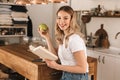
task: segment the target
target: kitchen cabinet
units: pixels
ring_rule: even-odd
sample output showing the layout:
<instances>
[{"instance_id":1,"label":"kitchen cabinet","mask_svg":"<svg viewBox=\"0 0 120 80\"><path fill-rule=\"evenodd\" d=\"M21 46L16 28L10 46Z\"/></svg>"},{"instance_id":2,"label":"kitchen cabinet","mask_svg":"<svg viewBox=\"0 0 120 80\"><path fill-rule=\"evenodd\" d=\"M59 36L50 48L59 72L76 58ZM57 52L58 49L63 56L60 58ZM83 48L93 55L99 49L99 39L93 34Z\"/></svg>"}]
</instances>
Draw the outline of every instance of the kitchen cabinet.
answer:
<instances>
[{"instance_id":1,"label":"kitchen cabinet","mask_svg":"<svg viewBox=\"0 0 120 80\"><path fill-rule=\"evenodd\" d=\"M98 59L96 60L98 61L97 64L97 80L116 80L114 79L115 75L115 70L116 58L114 56L110 56L101 52L99 52L92 50L88 50L88 56L90 56Z\"/></svg>"},{"instance_id":2,"label":"kitchen cabinet","mask_svg":"<svg viewBox=\"0 0 120 80\"><path fill-rule=\"evenodd\" d=\"M114 70L115 72L114 68L115 62L115 58L110 56L103 55L99 55L99 59L98 62L99 60L98 65L98 80L114 80Z\"/></svg>"},{"instance_id":3,"label":"kitchen cabinet","mask_svg":"<svg viewBox=\"0 0 120 80\"><path fill-rule=\"evenodd\" d=\"M116 65L114 65L115 73L115 79L113 80L120 80L120 58L116 58Z\"/></svg>"}]
</instances>

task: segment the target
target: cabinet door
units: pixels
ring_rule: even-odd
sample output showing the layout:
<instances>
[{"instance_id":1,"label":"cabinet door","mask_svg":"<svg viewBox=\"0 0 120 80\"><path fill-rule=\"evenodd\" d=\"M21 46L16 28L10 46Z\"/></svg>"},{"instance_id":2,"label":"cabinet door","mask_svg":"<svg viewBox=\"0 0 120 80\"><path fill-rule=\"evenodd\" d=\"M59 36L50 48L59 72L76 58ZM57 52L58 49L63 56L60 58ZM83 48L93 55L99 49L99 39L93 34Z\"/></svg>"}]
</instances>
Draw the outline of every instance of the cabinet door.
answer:
<instances>
[{"instance_id":1,"label":"cabinet door","mask_svg":"<svg viewBox=\"0 0 120 80\"><path fill-rule=\"evenodd\" d=\"M102 55L101 62L101 80L116 80L114 78L115 74L115 70L114 65L115 67L115 61L116 61L114 57L105 55Z\"/></svg>"},{"instance_id":2,"label":"cabinet door","mask_svg":"<svg viewBox=\"0 0 120 80\"><path fill-rule=\"evenodd\" d=\"M103 56L101 52L98 52L94 51L94 55L97 59L97 80L102 80L102 67L103 63L102 60Z\"/></svg>"},{"instance_id":3,"label":"cabinet door","mask_svg":"<svg viewBox=\"0 0 120 80\"><path fill-rule=\"evenodd\" d=\"M115 73L115 80L120 80L120 58L116 58L116 65L114 65Z\"/></svg>"},{"instance_id":4,"label":"cabinet door","mask_svg":"<svg viewBox=\"0 0 120 80\"><path fill-rule=\"evenodd\" d=\"M114 79L115 73L115 66L116 62L114 61L116 61L115 57L107 55L106 54L106 53L99 52L91 50L88 50L88 56L92 57L97 58L97 80L116 80ZM120 59L119 62L118 61L119 64L119 68L120 66ZM120 74L120 70L118 70L119 72ZM117 79L120 79L120 75L119 78Z\"/></svg>"},{"instance_id":5,"label":"cabinet door","mask_svg":"<svg viewBox=\"0 0 120 80\"><path fill-rule=\"evenodd\" d=\"M98 58L97 65L97 80L101 80L101 75L102 71L101 67L102 65L101 60L102 56L100 55L98 55L98 56L97 60Z\"/></svg>"}]
</instances>

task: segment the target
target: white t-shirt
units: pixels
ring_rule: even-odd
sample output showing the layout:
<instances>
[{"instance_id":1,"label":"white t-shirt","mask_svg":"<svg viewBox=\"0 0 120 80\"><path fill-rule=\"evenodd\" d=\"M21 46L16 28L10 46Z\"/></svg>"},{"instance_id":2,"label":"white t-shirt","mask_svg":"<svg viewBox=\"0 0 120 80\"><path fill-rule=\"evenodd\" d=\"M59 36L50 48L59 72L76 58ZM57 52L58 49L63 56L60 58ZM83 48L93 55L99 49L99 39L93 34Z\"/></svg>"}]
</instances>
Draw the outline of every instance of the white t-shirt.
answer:
<instances>
[{"instance_id":1,"label":"white t-shirt","mask_svg":"<svg viewBox=\"0 0 120 80\"><path fill-rule=\"evenodd\" d=\"M73 66L76 65L76 62L74 58L73 53L74 52L82 50L86 51L85 52L86 57L87 57L86 48L85 44L82 38L77 34L74 34L70 36L69 39L68 44L66 49L65 46L65 40L64 40L62 45L59 45L58 51L58 55L60 59L62 65L69 65ZM87 70L88 72L88 67Z\"/></svg>"}]
</instances>

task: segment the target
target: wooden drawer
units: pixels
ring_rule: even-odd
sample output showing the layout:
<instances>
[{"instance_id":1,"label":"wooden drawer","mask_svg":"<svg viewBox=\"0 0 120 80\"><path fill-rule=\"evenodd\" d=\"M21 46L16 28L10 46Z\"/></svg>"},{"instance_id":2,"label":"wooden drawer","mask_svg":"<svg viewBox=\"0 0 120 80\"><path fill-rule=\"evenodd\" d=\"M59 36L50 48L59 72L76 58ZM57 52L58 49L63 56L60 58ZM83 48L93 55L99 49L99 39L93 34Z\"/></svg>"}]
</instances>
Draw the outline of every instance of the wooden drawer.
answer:
<instances>
[{"instance_id":1,"label":"wooden drawer","mask_svg":"<svg viewBox=\"0 0 120 80\"><path fill-rule=\"evenodd\" d=\"M40 68L41 72L40 70L41 74L41 80L60 80L60 79L62 75L62 71L57 71L59 70L52 69L48 67L46 66L48 65L45 65L41 66L41 70Z\"/></svg>"}]
</instances>

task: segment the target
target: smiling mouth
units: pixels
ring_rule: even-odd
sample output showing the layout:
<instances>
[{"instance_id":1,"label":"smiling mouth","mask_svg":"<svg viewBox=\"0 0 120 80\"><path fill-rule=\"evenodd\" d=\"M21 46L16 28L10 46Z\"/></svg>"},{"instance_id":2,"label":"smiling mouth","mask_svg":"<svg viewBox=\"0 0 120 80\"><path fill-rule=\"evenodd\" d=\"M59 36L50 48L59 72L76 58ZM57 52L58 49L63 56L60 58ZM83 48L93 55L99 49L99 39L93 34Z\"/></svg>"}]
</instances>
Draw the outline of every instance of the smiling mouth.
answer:
<instances>
[{"instance_id":1,"label":"smiling mouth","mask_svg":"<svg viewBox=\"0 0 120 80\"><path fill-rule=\"evenodd\" d=\"M65 26L60 26L62 28Z\"/></svg>"},{"instance_id":2,"label":"smiling mouth","mask_svg":"<svg viewBox=\"0 0 120 80\"><path fill-rule=\"evenodd\" d=\"M60 26L61 29L64 29L65 26Z\"/></svg>"},{"instance_id":3,"label":"smiling mouth","mask_svg":"<svg viewBox=\"0 0 120 80\"><path fill-rule=\"evenodd\" d=\"M65 23L64 25L60 25L60 27L62 27L66 26Z\"/></svg>"}]
</instances>

